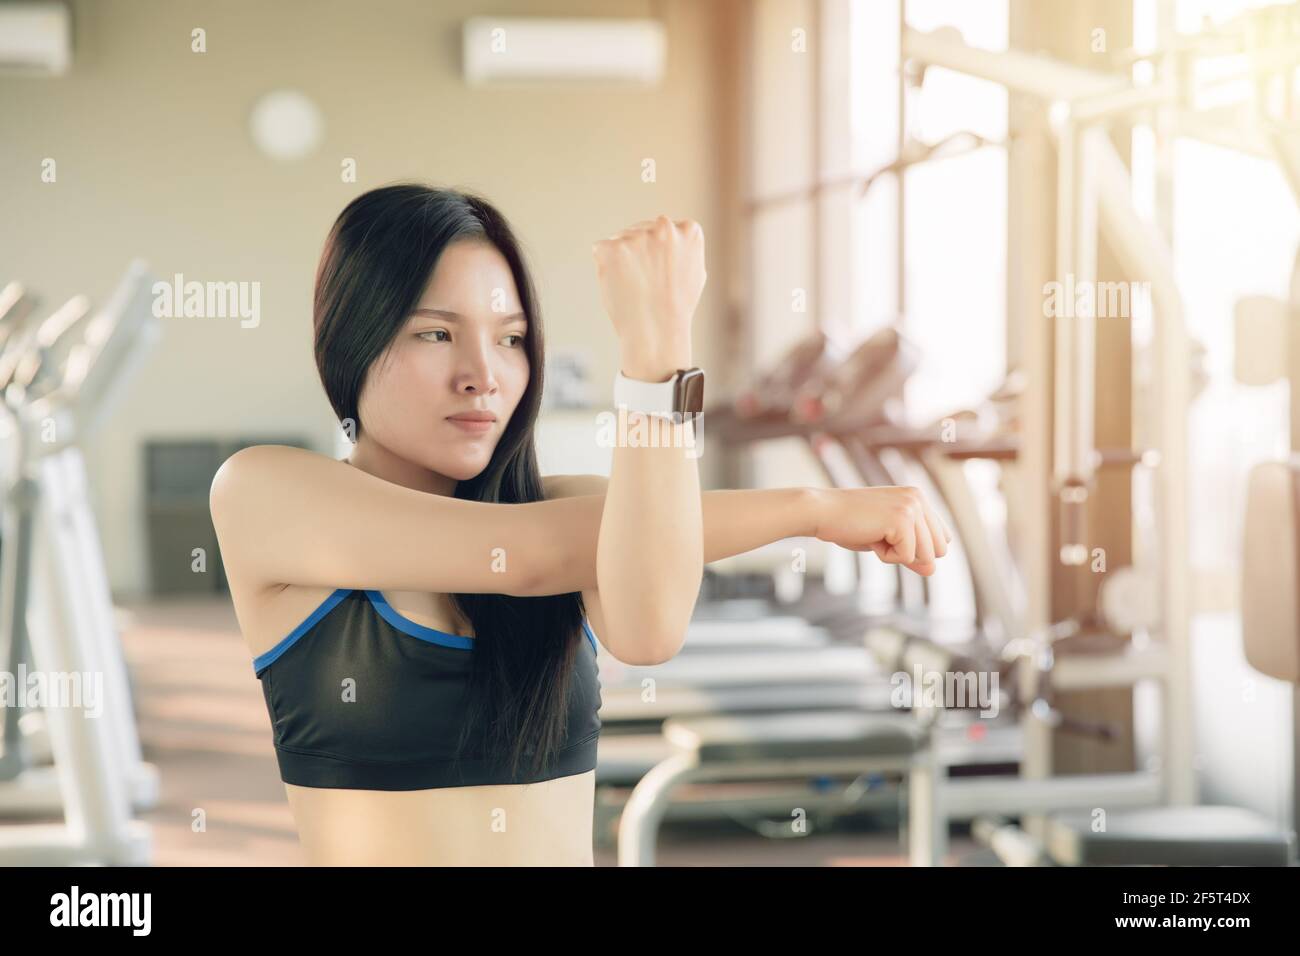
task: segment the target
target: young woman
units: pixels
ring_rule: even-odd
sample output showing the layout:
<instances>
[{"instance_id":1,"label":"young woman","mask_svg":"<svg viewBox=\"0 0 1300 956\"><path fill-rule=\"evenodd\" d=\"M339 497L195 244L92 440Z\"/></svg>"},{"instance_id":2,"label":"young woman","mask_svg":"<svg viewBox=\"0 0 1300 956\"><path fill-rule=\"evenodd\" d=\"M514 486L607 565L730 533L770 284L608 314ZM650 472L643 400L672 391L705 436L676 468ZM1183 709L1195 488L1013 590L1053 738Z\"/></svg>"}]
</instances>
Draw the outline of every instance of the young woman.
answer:
<instances>
[{"instance_id":1,"label":"young woman","mask_svg":"<svg viewBox=\"0 0 1300 956\"><path fill-rule=\"evenodd\" d=\"M590 865L599 699L597 640L618 660L635 664L665 662L682 646L705 563L791 536L812 535L930 574L951 537L914 489L700 491L689 423L620 407L620 435L642 438L616 444L610 476L540 476L533 446L544 356L541 314L519 246L503 215L480 197L413 183L374 189L350 202L332 227L318 271L314 307L315 354L325 393L356 444L344 462L282 445L247 448L225 462L212 483L211 507L237 615L272 721L278 763L302 843L312 863L331 865ZM662 383L691 366L691 321L705 281L703 235L697 223L659 216L593 246L601 297L619 341L622 375L637 382Z\"/></svg>"}]
</instances>

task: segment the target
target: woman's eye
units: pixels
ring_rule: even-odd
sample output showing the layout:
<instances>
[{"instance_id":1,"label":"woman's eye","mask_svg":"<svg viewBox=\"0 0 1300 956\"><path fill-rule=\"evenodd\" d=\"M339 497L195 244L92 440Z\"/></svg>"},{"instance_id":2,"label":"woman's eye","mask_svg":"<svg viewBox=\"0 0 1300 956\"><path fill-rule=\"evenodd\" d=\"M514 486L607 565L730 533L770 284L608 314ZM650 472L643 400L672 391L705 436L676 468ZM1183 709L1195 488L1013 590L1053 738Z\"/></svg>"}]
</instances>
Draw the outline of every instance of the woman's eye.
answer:
<instances>
[{"instance_id":1,"label":"woman's eye","mask_svg":"<svg viewBox=\"0 0 1300 956\"><path fill-rule=\"evenodd\" d=\"M417 333L417 336L423 338L427 341L443 342L449 340L449 338L438 337L430 339L428 336L450 336L446 329L435 329ZM525 337L523 335L513 334L506 337L506 341L515 340L510 342L511 347L518 347L522 345Z\"/></svg>"}]
</instances>

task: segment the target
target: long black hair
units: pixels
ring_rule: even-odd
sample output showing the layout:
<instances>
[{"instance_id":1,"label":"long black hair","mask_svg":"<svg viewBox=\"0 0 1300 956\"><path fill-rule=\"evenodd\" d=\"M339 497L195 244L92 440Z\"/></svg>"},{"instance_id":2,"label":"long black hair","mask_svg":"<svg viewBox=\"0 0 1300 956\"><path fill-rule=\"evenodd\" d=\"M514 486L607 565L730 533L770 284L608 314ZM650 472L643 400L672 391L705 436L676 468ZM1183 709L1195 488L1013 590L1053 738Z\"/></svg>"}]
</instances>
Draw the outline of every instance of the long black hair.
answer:
<instances>
[{"instance_id":1,"label":"long black hair","mask_svg":"<svg viewBox=\"0 0 1300 956\"><path fill-rule=\"evenodd\" d=\"M543 328L535 290L518 242L505 217L485 199L460 190L403 182L374 189L353 199L337 218L328 236L317 273L313 312L316 362L326 394L340 422L353 422L357 438L365 427L357 407L361 388L373 362L382 355L416 308L442 252L454 241L472 239L489 241L508 262L527 321L524 345L530 368L529 383L486 467L476 477L458 482L453 497L484 502L525 503L544 499L533 432L542 396L544 357ZM457 749L458 760L473 727L483 727L486 751L471 756L495 762L507 757L513 777L525 755L531 755L534 775L554 758L566 731L567 701L585 614L579 592L538 597L518 597L496 594L452 594L457 609L472 625L475 636L467 708Z\"/></svg>"}]
</instances>

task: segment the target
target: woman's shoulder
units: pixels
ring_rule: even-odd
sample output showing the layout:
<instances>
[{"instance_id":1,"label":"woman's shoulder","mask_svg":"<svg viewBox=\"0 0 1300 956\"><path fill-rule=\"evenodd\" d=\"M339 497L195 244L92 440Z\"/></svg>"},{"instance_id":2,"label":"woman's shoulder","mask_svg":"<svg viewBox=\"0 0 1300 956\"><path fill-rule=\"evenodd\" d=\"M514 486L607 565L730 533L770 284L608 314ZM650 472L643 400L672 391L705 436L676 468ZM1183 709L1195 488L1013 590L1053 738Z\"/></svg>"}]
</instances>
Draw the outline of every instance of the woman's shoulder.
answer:
<instances>
[{"instance_id":1,"label":"woman's shoulder","mask_svg":"<svg viewBox=\"0 0 1300 956\"><path fill-rule=\"evenodd\" d=\"M241 630L254 657L267 650L332 593L330 588L300 587L260 579L250 571L247 556L263 543L268 530L265 524L268 509L257 505L255 496L271 494L276 498L275 513L297 507L311 507L310 495L284 495L268 489L268 477L274 472L279 488L287 477L293 487L312 488L314 469L328 466L336 460L307 449L282 445L254 445L239 450L224 461L213 478L210 493L210 510L227 584Z\"/></svg>"},{"instance_id":2,"label":"woman's shoulder","mask_svg":"<svg viewBox=\"0 0 1300 956\"><path fill-rule=\"evenodd\" d=\"M235 452L218 467L211 482L209 496L210 512L220 534L224 526L240 525L239 515L248 510L240 505L256 501L277 490L297 488L307 492L319 485L318 480L326 469L336 468L342 463L330 457L301 447L269 444L248 446ZM300 503L306 505L311 495L287 496L280 494L276 508L290 508Z\"/></svg>"},{"instance_id":3,"label":"woman's shoulder","mask_svg":"<svg viewBox=\"0 0 1300 956\"><path fill-rule=\"evenodd\" d=\"M317 467L337 460L311 450L296 446L268 444L247 446L238 450L221 464L214 476L212 486L214 492L218 489L238 488L242 479L269 467L281 468L288 467Z\"/></svg>"}]
</instances>

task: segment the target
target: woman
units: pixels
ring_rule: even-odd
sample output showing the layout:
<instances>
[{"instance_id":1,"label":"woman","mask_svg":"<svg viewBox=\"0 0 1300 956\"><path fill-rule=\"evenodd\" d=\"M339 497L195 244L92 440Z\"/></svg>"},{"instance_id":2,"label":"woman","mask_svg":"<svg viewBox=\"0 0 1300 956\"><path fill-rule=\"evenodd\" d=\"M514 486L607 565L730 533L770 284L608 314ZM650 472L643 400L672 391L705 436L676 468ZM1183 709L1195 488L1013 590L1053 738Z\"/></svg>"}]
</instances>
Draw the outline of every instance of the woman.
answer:
<instances>
[{"instance_id":1,"label":"woman","mask_svg":"<svg viewBox=\"0 0 1300 956\"><path fill-rule=\"evenodd\" d=\"M590 865L599 696L595 657L598 640L616 659L641 665L667 661L682 645L705 563L787 537L814 535L929 574L951 539L913 489L700 491L688 422L620 408L620 435L642 435L614 447L611 476L539 476L534 447L544 353L540 310L518 243L502 214L478 196L399 183L365 193L345 207L328 237L317 277L314 307L315 355L326 394L355 445L345 462L281 445L246 448L225 462L212 483L211 508L239 621L272 719L277 759L300 836L311 863L331 865ZM700 226L660 216L594 245L601 296L620 344L622 375L641 382L664 382L691 365L691 320L706 278Z\"/></svg>"}]
</instances>

